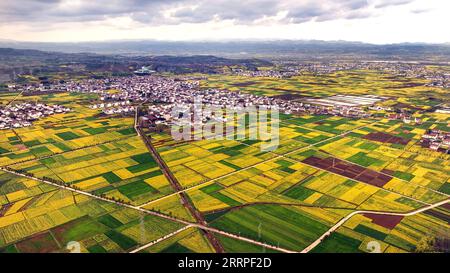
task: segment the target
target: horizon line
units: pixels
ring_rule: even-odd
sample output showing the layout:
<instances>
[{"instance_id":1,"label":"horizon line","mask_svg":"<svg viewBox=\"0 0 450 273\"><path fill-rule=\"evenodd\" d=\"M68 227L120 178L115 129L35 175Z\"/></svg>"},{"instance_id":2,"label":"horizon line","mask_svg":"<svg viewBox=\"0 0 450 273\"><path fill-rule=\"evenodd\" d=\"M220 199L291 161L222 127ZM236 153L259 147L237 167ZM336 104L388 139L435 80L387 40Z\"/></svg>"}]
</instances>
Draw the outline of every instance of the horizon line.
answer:
<instances>
[{"instance_id":1,"label":"horizon line","mask_svg":"<svg viewBox=\"0 0 450 273\"><path fill-rule=\"evenodd\" d=\"M212 39L203 39L181 40L162 40L149 38L137 39L120 39L98 40L91 40L69 41L36 41L24 40L2 39L0 37L0 43L4 43L8 42L13 43L20 43L63 44L71 44L94 43L106 43L129 42L154 42L177 43L231 43L235 42L248 43L281 42L313 42L336 43L352 43L356 44L380 46L387 45L415 45L419 44L426 45L450 45L450 42L432 43L420 41L409 41L390 43L377 43L360 41L350 40L332 40L310 39L278 39L274 38L250 39Z\"/></svg>"}]
</instances>

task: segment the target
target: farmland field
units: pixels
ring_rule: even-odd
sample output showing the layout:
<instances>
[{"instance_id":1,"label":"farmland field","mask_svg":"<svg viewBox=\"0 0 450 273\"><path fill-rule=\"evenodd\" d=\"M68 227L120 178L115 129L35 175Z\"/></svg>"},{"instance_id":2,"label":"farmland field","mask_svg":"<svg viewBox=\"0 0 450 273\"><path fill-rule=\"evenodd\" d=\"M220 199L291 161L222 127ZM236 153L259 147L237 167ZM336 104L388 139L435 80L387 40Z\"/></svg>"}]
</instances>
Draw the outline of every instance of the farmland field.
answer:
<instances>
[{"instance_id":1,"label":"farmland field","mask_svg":"<svg viewBox=\"0 0 450 273\"><path fill-rule=\"evenodd\" d=\"M389 73L369 70L336 71L319 77L310 73L281 79L227 75L201 75L200 89L218 88L271 97L290 95L294 100L327 98L334 95L364 95L370 91L372 95L387 96L377 105L388 108L399 104L419 111L413 115L422 120L420 124L409 123L369 110L371 116L359 118L321 113L279 113L279 144L270 151L261 149L267 140L242 138L202 139L187 141L173 139L168 130L157 131L144 128L139 135L135 128L135 117L131 115L107 115L88 105L100 102L96 94L67 92L45 95L1 94L0 101L5 104L15 98L15 103L34 100L44 103L64 105L72 109L68 113L52 115L35 121L31 126L1 130L0 155L0 252L69 252L68 243L79 242L81 252L98 253L115 252L166 253L217 252L217 244L226 252L259 253L302 251L306 249L310 252L371 252L369 242L378 241L382 252L418 252L431 234L439 238L447 236L450 211L446 202L450 193L450 155L421 146L422 136L431 130L450 131L448 114L439 114L429 110L437 105L423 103L423 79L410 79L397 83ZM430 86L428 95L442 101L448 100L444 90ZM347 220L322 241L321 236L343 219ZM199 216L211 230L202 229ZM244 135L249 135L252 126L244 127ZM307 249L317 241L321 240L313 249ZM144 141L148 138L155 151ZM226 125L236 125L233 120ZM361 212L350 217L352 212ZM212 242L211 235L218 241Z\"/></svg>"},{"instance_id":2,"label":"farmland field","mask_svg":"<svg viewBox=\"0 0 450 273\"><path fill-rule=\"evenodd\" d=\"M207 272L280 271L277 267L287 267L295 272L305 269L305 260L315 269L319 267L363 269L340 254L359 253L357 260L385 256L399 266L398 273L406 272L424 257L450 253L450 34L450 1L426 0L248 0L238 1L174 0L168 1L32 0L16 1L0 0L0 255L1 269L29 266L46 270L63 260L44 253L71 258L92 256L98 268L125 266L124 273L147 270ZM98 272L83 262L67 262L63 266ZM393 268L383 261L376 264L382 271ZM121 262L123 256L143 261ZM339 257L335 263L329 256Z\"/></svg>"}]
</instances>

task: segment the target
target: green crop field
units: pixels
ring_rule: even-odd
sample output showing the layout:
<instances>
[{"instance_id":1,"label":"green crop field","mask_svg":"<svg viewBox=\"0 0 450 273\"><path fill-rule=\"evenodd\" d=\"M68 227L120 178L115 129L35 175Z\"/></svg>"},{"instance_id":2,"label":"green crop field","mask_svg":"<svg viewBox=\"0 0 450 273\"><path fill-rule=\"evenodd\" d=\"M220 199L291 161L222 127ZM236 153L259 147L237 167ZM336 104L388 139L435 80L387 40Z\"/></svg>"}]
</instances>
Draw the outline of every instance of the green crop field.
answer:
<instances>
[{"instance_id":1,"label":"green crop field","mask_svg":"<svg viewBox=\"0 0 450 273\"><path fill-rule=\"evenodd\" d=\"M1 130L0 153L0 252L70 252L66 245L74 241L80 243L81 252L98 253L129 252L152 253L208 253L217 251L200 226L189 226L197 221L192 209L203 217L225 252L258 253L301 251L314 243L334 225L355 211L361 212L350 217L309 251L319 253L342 252L346 253L369 252L368 243L375 240L380 243L382 253L418 252L430 235L441 236L448 234L449 204L408 216L389 218L388 213L403 214L447 200L450 193L450 155L422 146L422 136L431 130L450 132L450 115L434 112L435 108L448 101L448 90L436 87L424 87L426 79L410 78L400 79L390 73L367 69L339 71L322 75L306 73L287 78L255 77L224 74L196 74L187 76L200 77L200 89L217 88L273 97L290 94L295 101L311 98L327 98L334 95L374 95L387 97L376 104L386 108L400 106L411 111L420 123L388 118L389 110L364 109L372 116L359 118L319 113L281 113L279 120L279 143L272 151L261 150L268 140L241 138L176 141L167 131L144 130L167 168L161 165L135 130L135 119L130 115L106 115L88 105L100 102L98 95L77 92L27 96L15 93L17 103L31 100L70 107L71 112L49 116L35 121L31 126ZM9 103L12 94L0 94L0 102ZM170 172L183 190L176 192ZM243 131L248 137L251 126L247 124ZM369 212L380 212L381 216L375 217ZM432 97L441 103L430 101L426 97ZM263 247L257 243L264 243L272 247ZM144 102L142 109L152 104ZM234 121L228 121L227 125L235 125Z\"/></svg>"}]
</instances>

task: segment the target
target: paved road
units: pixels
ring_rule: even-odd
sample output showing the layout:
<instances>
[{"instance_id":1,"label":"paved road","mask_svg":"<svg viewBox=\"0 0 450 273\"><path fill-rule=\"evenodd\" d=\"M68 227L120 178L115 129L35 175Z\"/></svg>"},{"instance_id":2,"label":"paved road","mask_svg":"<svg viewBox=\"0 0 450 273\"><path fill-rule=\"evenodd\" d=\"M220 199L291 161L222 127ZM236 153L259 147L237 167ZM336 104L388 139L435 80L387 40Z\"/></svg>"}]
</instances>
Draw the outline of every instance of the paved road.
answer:
<instances>
[{"instance_id":1,"label":"paved road","mask_svg":"<svg viewBox=\"0 0 450 273\"><path fill-rule=\"evenodd\" d=\"M450 195L447 194L431 188L415 183L412 182L402 178L393 176L389 174L381 172L371 169L368 170L370 170L376 172L376 173L385 175L392 179L397 179L417 187L426 189L440 195L443 195L443 197L450 197ZM367 167L360 164L349 161L345 159L339 158L332 155L330 155L337 159L345 162L351 164L356 165L360 167L368 169L368 168ZM356 177L352 180L356 180L362 183L364 183L368 184L368 183L361 181L359 181ZM426 203L421 201L415 200L424 204L428 204ZM405 196L411 199L413 198L406 196ZM305 163L301 162L308 165L310 164ZM309 165L311 166L313 166L314 165Z\"/></svg>"},{"instance_id":2,"label":"paved road","mask_svg":"<svg viewBox=\"0 0 450 273\"><path fill-rule=\"evenodd\" d=\"M136 253L149 247L167 239L185 230L192 227L192 225L187 225L182 228L164 236L153 241L138 248L128 253Z\"/></svg>"},{"instance_id":3,"label":"paved road","mask_svg":"<svg viewBox=\"0 0 450 273\"><path fill-rule=\"evenodd\" d=\"M183 188L179 182L173 174L165 162L152 144L147 135L143 131L141 127L137 127L137 129L149 151L156 161L164 174L176 192L179 192L181 199L182 203L196 219L197 223L207 227L207 223L203 216L195 207L191 202L186 194L183 190ZM219 240L210 232L206 230L203 230L205 236L214 248L218 253L224 253L224 250Z\"/></svg>"},{"instance_id":4,"label":"paved road","mask_svg":"<svg viewBox=\"0 0 450 273\"><path fill-rule=\"evenodd\" d=\"M371 211L357 211L353 212L341 220L309 246L300 252L295 251L275 246L251 239L206 226L198 223L193 223L170 216L145 209L138 206L134 206L98 196L92 194L81 190L77 190L64 185L61 185L47 181L34 177L32 177L12 171L0 167L0 170L9 173L44 183L66 190L87 196L96 199L132 209L169 220L183 224L187 226L195 227L235 239L243 241L281 252L288 253L307 253L315 247L326 237L338 228L354 215L363 213L383 215L408 216L414 215L450 202L450 199L406 213L379 212Z\"/></svg>"},{"instance_id":5,"label":"paved road","mask_svg":"<svg viewBox=\"0 0 450 273\"><path fill-rule=\"evenodd\" d=\"M5 105L8 106L10 105L19 97L26 91L24 90L22 91L18 94L10 101Z\"/></svg>"},{"instance_id":6,"label":"paved road","mask_svg":"<svg viewBox=\"0 0 450 273\"><path fill-rule=\"evenodd\" d=\"M138 114L139 108L137 105L135 108L134 128L138 136L141 136L140 129L139 131L138 124L139 119Z\"/></svg>"},{"instance_id":7,"label":"paved road","mask_svg":"<svg viewBox=\"0 0 450 273\"><path fill-rule=\"evenodd\" d=\"M365 211L361 211L363 210L353 212L348 215L342 219L332 227L315 241L310 245L300 252L303 253L307 253L313 249L318 245L327 237L341 226L348 220L355 215L367 213L368 214L386 215L399 216L410 216L426 211L445 204L449 202L450 202L450 199L449 199L418 209L410 212L404 213L381 212Z\"/></svg>"},{"instance_id":8,"label":"paved road","mask_svg":"<svg viewBox=\"0 0 450 273\"><path fill-rule=\"evenodd\" d=\"M268 160L272 160L280 158L284 158L289 160L298 162L309 166L315 169L320 170L326 171L338 176L342 177L346 179L350 179L379 188L381 190L396 194L415 201L424 205L429 205L431 204L417 199L413 197L388 189L381 187L375 186L371 184L357 179L357 177L353 178L348 177L340 174L331 172L324 168L319 167L288 156L293 153L297 153L304 150L311 148L319 144L323 143L332 139L340 137L349 133L353 131L367 126L378 122L374 122L372 123L363 125L335 136L304 147L299 148L284 154L279 154L272 151L267 152L276 156ZM441 195L445 198L450 197L450 196L446 194L423 186L418 184L412 183L409 181L400 178L396 178L410 184L429 190L437 194ZM349 163L365 168L367 167L351 162L347 160L335 157L335 158L343 161ZM383 173L382 174L387 176L391 178L395 178L393 176ZM254 147L248 144L242 143L244 146ZM223 176L215 179L220 179L224 177ZM371 170L377 173L381 173L377 171ZM255 165L261 164L260 162ZM207 182L213 181L212 179ZM238 171L245 170L242 169Z\"/></svg>"},{"instance_id":9,"label":"paved road","mask_svg":"<svg viewBox=\"0 0 450 273\"><path fill-rule=\"evenodd\" d=\"M172 194L164 196L160 198L153 200L141 205L143 207L148 205L170 197L177 194L181 192L185 192L202 186L207 183L213 182L233 175L237 173L245 171L255 167L256 166L263 164L269 161L272 161L278 159L287 158L293 160L293 159L286 156L294 153L303 151L313 147L314 146L325 142L339 137L353 131L367 126L376 123L377 121L357 127L343 133L324 140L318 142L313 144L310 144L306 146L297 148L287 153L283 154L279 154L272 152L275 156L269 159L253 164L241 169L233 171L227 174L221 176L196 185L176 192ZM243 142L242 144L249 146Z\"/></svg>"},{"instance_id":10,"label":"paved road","mask_svg":"<svg viewBox=\"0 0 450 273\"><path fill-rule=\"evenodd\" d=\"M188 225L193 223L186 221L160 213L152 211L128 204L106 198L99 196L93 194L88 192L72 188L68 186L55 183L51 182L38 178L27 175L13 171L0 167L1 171L5 172L30 179L36 181L51 185L59 188L80 194L99 200L115 204L121 206L140 211L149 214L167 219L173 221Z\"/></svg>"},{"instance_id":11,"label":"paved road","mask_svg":"<svg viewBox=\"0 0 450 273\"><path fill-rule=\"evenodd\" d=\"M109 140L104 142L100 142L95 144L91 144L86 146L75 148L67 151L63 151L58 153L54 153L49 155L31 158L32 159L28 159L21 161L19 161L3 165L2 166L2 167L18 165L18 164L22 164L27 162L40 160L55 157L59 155L63 155L72 152L76 151L90 148L95 147L106 144L121 141L127 139L129 139L129 135L125 137L119 137L113 140ZM12 131L15 132L15 130Z\"/></svg>"},{"instance_id":12,"label":"paved road","mask_svg":"<svg viewBox=\"0 0 450 273\"><path fill-rule=\"evenodd\" d=\"M66 190L80 194L99 200L115 204L124 207L159 217L193 227L219 234L232 238L239 240L248 242L257 245L282 252L293 253L294 251L274 246L267 244L241 236L226 232L213 228L197 223L193 223L160 213L152 211L136 206L131 205L105 198L80 190L74 189L70 187L50 182L45 180L19 173L9 170L7 170L0 166L0 170L9 173L47 184Z\"/></svg>"}]
</instances>

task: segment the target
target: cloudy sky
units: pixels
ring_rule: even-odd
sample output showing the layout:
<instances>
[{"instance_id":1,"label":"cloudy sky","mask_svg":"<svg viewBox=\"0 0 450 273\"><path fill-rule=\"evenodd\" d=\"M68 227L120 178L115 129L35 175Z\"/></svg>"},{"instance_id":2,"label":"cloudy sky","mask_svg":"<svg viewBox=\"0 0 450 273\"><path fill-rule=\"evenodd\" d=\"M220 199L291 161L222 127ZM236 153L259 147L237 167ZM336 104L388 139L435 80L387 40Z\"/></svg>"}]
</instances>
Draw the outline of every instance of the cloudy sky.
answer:
<instances>
[{"instance_id":1,"label":"cloudy sky","mask_svg":"<svg viewBox=\"0 0 450 273\"><path fill-rule=\"evenodd\" d=\"M0 0L0 39L7 39L27 41L91 41L131 39L182 40L212 40L297 39L337 40L360 41L380 44L387 43L409 42L450 43L450 35L448 29L450 25L450 1L446 0L219 0L19 0L15 1Z\"/></svg>"}]
</instances>

